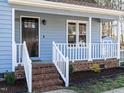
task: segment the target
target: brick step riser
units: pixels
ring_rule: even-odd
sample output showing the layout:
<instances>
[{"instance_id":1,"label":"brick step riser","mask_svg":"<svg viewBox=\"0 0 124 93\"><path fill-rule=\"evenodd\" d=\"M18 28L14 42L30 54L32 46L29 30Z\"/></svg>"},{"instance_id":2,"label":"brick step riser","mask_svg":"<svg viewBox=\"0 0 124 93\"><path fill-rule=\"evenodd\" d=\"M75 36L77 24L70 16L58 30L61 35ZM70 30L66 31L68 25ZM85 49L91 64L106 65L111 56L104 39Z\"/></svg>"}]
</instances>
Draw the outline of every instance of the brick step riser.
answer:
<instances>
[{"instance_id":1,"label":"brick step riser","mask_svg":"<svg viewBox=\"0 0 124 93\"><path fill-rule=\"evenodd\" d=\"M35 82L37 81L31 83L34 84L36 85L39 84L43 85L42 84L46 85L44 84L63 84L63 81L59 79L50 79L52 80L47 80L39 81Z\"/></svg>"},{"instance_id":2,"label":"brick step riser","mask_svg":"<svg viewBox=\"0 0 124 93\"><path fill-rule=\"evenodd\" d=\"M33 75L44 74L57 73L58 73L56 69L52 69L44 70L40 69L42 70L33 70L32 73Z\"/></svg>"},{"instance_id":3,"label":"brick step riser","mask_svg":"<svg viewBox=\"0 0 124 93\"><path fill-rule=\"evenodd\" d=\"M37 70L41 70L46 69L44 70L51 69L55 69L55 67L36 67L31 69Z\"/></svg>"},{"instance_id":4,"label":"brick step riser","mask_svg":"<svg viewBox=\"0 0 124 93\"><path fill-rule=\"evenodd\" d=\"M45 88L43 87L48 88L52 86L63 86L60 84L45 84L47 85L41 84L43 85L39 84L34 84L36 85L32 85L33 89L41 88Z\"/></svg>"},{"instance_id":5,"label":"brick step riser","mask_svg":"<svg viewBox=\"0 0 124 93\"><path fill-rule=\"evenodd\" d=\"M45 80L56 79L60 78L61 77L57 74L53 74L55 75L45 75L47 76L43 75L34 75L32 78L33 81Z\"/></svg>"},{"instance_id":6,"label":"brick step riser","mask_svg":"<svg viewBox=\"0 0 124 93\"><path fill-rule=\"evenodd\" d=\"M34 82L32 86L33 88L34 89L41 88L45 88L43 87L48 88L52 86L62 86L64 84L61 82L56 83L58 82L55 83L41 83L43 84L39 83L35 83L34 85Z\"/></svg>"},{"instance_id":7,"label":"brick step riser","mask_svg":"<svg viewBox=\"0 0 124 93\"><path fill-rule=\"evenodd\" d=\"M34 64L33 63L32 68L45 68L52 67L56 67L52 64L48 65L50 64L46 65L48 64Z\"/></svg>"},{"instance_id":8,"label":"brick step riser","mask_svg":"<svg viewBox=\"0 0 124 93\"><path fill-rule=\"evenodd\" d=\"M44 67L42 66L38 66L36 67L32 66L32 69L38 69L49 68L56 68L53 66L48 66Z\"/></svg>"},{"instance_id":9,"label":"brick step riser","mask_svg":"<svg viewBox=\"0 0 124 93\"><path fill-rule=\"evenodd\" d=\"M38 91L39 89L39 92L43 92L53 90L62 89L64 87L60 86L52 86L48 88L45 88L47 87L33 89L33 90L37 90Z\"/></svg>"}]
</instances>

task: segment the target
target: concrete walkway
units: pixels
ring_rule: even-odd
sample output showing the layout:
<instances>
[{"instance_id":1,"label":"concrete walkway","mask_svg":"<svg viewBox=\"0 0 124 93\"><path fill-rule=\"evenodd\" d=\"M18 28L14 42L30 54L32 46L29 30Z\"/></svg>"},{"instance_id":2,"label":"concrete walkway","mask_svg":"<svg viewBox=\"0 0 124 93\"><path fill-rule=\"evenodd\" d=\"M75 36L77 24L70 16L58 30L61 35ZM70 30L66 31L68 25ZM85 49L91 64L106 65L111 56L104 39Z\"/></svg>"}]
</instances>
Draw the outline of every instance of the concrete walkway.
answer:
<instances>
[{"instance_id":1,"label":"concrete walkway","mask_svg":"<svg viewBox=\"0 0 124 93\"><path fill-rule=\"evenodd\" d=\"M48 92L42 92L45 93L78 93L72 90L63 89L59 89L61 90L57 90Z\"/></svg>"},{"instance_id":2,"label":"concrete walkway","mask_svg":"<svg viewBox=\"0 0 124 93\"><path fill-rule=\"evenodd\" d=\"M104 92L102 93L124 93L124 88L118 88L120 89L115 89L110 91Z\"/></svg>"},{"instance_id":3,"label":"concrete walkway","mask_svg":"<svg viewBox=\"0 0 124 93\"><path fill-rule=\"evenodd\" d=\"M46 92L42 92L45 93L78 93L72 90L62 89L59 90L52 91ZM118 88L120 89L115 89L110 91L104 92L102 93L124 93L124 88Z\"/></svg>"}]
</instances>

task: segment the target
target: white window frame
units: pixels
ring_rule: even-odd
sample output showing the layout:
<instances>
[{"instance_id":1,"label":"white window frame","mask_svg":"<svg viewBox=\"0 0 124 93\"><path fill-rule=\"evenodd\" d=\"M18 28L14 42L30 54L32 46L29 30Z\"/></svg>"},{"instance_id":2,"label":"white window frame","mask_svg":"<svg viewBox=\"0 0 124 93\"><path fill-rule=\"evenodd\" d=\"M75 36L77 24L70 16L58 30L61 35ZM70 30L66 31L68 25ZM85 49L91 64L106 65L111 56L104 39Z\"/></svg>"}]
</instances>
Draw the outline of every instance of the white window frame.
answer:
<instances>
[{"instance_id":1,"label":"white window frame","mask_svg":"<svg viewBox=\"0 0 124 93\"><path fill-rule=\"evenodd\" d=\"M76 23L76 43L74 44L79 44L79 23L87 24L86 25L86 44L88 41L88 34L87 36L88 32L88 21L74 20L67 20L66 25L66 41L68 45L68 23L72 23L70 22L75 23Z\"/></svg>"}]
</instances>

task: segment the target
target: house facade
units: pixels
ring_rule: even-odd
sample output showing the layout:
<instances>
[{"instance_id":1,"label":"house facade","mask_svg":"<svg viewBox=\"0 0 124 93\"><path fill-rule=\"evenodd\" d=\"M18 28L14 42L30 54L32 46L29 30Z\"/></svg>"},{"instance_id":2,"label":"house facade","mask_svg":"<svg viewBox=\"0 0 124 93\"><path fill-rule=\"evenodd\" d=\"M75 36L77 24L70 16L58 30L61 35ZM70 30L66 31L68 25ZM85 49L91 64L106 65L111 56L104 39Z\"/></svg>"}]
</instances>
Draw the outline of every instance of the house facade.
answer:
<instances>
[{"instance_id":1,"label":"house facade","mask_svg":"<svg viewBox=\"0 0 124 93\"><path fill-rule=\"evenodd\" d=\"M124 12L115 10L98 8L99 7L92 7L83 5L70 3L64 2L57 2L53 0L0 0L0 9L1 10L0 15L0 73L15 71L15 67L19 64L23 65L25 70L26 78L28 85L29 92L33 91L32 90L32 63L38 62L43 63L50 63L54 64L63 80L65 82L65 86L68 86L69 80L69 75L68 77L69 69L69 62L84 61L86 64L86 60L92 62L95 60L120 59L120 40L121 22L121 18ZM102 21L106 20L113 21L114 26L112 30L116 32L116 39L114 40L110 39L102 38Z\"/></svg>"}]
</instances>

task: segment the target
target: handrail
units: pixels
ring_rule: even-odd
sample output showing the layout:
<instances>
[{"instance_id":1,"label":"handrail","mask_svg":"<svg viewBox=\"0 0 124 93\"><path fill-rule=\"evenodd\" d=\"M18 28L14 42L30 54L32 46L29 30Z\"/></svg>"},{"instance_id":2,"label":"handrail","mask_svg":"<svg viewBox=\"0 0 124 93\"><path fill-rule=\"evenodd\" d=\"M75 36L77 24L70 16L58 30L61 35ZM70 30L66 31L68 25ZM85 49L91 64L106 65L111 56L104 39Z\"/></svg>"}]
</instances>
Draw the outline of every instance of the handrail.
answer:
<instances>
[{"instance_id":1,"label":"handrail","mask_svg":"<svg viewBox=\"0 0 124 93\"><path fill-rule=\"evenodd\" d=\"M23 50L22 61L24 65L24 67L26 78L28 88L28 92L32 93L30 92L32 92L32 62L29 56L26 44L26 43L24 40L23 46Z\"/></svg>"},{"instance_id":2,"label":"handrail","mask_svg":"<svg viewBox=\"0 0 124 93\"><path fill-rule=\"evenodd\" d=\"M58 71L65 83L65 86L68 87L69 85L69 64L68 57L64 57L64 56L56 45L54 41L53 43L53 62L55 65Z\"/></svg>"}]
</instances>

